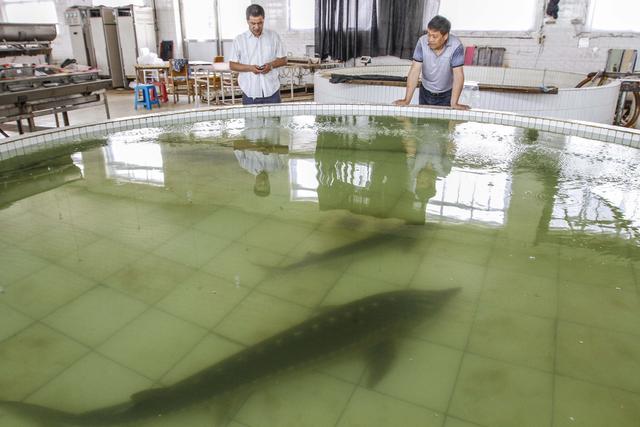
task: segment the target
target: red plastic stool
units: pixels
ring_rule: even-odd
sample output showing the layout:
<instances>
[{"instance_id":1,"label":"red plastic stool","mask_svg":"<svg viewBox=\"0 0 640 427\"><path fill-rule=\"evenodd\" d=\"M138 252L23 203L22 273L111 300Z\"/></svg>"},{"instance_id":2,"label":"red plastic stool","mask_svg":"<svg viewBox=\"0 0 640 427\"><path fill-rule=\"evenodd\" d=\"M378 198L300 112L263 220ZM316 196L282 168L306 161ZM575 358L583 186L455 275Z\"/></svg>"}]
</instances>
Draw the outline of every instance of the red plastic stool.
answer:
<instances>
[{"instance_id":1,"label":"red plastic stool","mask_svg":"<svg viewBox=\"0 0 640 427\"><path fill-rule=\"evenodd\" d=\"M168 96L166 86L164 82L159 82L157 81L152 83L157 87L157 93L159 93L159 97L162 102L167 103L168 101Z\"/></svg>"}]
</instances>

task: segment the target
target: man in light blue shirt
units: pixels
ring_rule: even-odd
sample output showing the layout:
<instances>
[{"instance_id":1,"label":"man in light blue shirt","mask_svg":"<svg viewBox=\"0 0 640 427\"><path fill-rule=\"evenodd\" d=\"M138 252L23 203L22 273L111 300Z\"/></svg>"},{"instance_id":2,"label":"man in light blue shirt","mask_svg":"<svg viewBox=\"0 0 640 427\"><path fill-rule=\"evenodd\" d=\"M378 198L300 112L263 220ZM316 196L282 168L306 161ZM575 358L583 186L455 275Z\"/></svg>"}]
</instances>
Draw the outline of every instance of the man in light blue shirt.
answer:
<instances>
[{"instance_id":1,"label":"man in light blue shirt","mask_svg":"<svg viewBox=\"0 0 640 427\"><path fill-rule=\"evenodd\" d=\"M394 101L395 105L409 105L421 75L421 80L419 101L420 105L431 105L446 106L456 109L466 109L470 107L458 103L464 84L464 75L463 71L464 59L464 48L459 39L449 33L451 25L447 19L438 15L429 22L427 28L427 33L418 40L413 56L413 61L408 74L405 98Z\"/></svg>"},{"instance_id":2,"label":"man in light blue shirt","mask_svg":"<svg viewBox=\"0 0 640 427\"><path fill-rule=\"evenodd\" d=\"M249 30L236 37L233 43L233 51L229 61L230 70L239 72L238 83L243 93L243 104L255 104L280 103L280 84L278 74L275 68L288 64L283 44L278 34L272 31L263 28L265 13L261 5L253 4L246 9L246 17Z\"/></svg>"}]
</instances>

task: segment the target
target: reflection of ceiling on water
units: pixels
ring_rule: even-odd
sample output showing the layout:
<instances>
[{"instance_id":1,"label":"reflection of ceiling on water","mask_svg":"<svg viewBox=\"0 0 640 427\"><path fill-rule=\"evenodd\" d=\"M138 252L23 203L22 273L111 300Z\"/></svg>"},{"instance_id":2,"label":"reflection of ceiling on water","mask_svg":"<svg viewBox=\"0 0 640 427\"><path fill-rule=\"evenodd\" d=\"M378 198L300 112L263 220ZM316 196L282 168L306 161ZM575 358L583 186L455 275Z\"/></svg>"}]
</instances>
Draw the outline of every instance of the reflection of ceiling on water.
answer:
<instances>
[{"instance_id":1,"label":"reflection of ceiling on water","mask_svg":"<svg viewBox=\"0 0 640 427\"><path fill-rule=\"evenodd\" d=\"M291 193L290 197L292 201L318 201L317 189L319 184L317 179L318 173L315 159L294 158L289 160L290 189ZM371 168L369 164L359 163L353 164L342 164L341 168L338 172L337 180L343 183L350 184L356 187L365 188L371 180Z\"/></svg>"},{"instance_id":2,"label":"reflection of ceiling on water","mask_svg":"<svg viewBox=\"0 0 640 427\"><path fill-rule=\"evenodd\" d=\"M241 139L247 140L251 142L266 142L272 145L287 144L286 138L283 137L283 122L288 122L294 120L275 117L247 117L242 118L193 123L185 127L181 127L176 130L197 139L213 139L218 138L234 140Z\"/></svg>"},{"instance_id":3,"label":"reflection of ceiling on water","mask_svg":"<svg viewBox=\"0 0 640 427\"><path fill-rule=\"evenodd\" d=\"M164 173L162 152L160 144L156 143L144 142L133 144L129 144L125 142L110 140L108 146L104 147L103 150L105 161L105 170L107 178L114 179L118 181L125 182L144 184L155 186L164 186Z\"/></svg>"},{"instance_id":4,"label":"reflection of ceiling on water","mask_svg":"<svg viewBox=\"0 0 640 427\"><path fill-rule=\"evenodd\" d=\"M523 147L518 142L518 137L522 133L521 129L506 126L481 123L468 122L457 124L453 136L456 147L456 163L470 165L476 168L508 170L514 158Z\"/></svg>"},{"instance_id":5,"label":"reflection of ceiling on water","mask_svg":"<svg viewBox=\"0 0 640 427\"><path fill-rule=\"evenodd\" d=\"M550 223L550 229L569 229L573 231L605 233L620 235L629 238L640 237L640 191L623 191L612 186L603 185L592 188L559 189L554 205L553 213Z\"/></svg>"},{"instance_id":6,"label":"reflection of ceiling on water","mask_svg":"<svg viewBox=\"0 0 640 427\"><path fill-rule=\"evenodd\" d=\"M508 206L508 190L510 186L510 176L503 172L491 172L453 167L450 173L445 178L437 180L436 187L436 195L430 199L427 208L427 213L430 220L449 220L495 224L504 224L506 210Z\"/></svg>"},{"instance_id":7,"label":"reflection of ceiling on water","mask_svg":"<svg viewBox=\"0 0 640 427\"><path fill-rule=\"evenodd\" d=\"M454 143L446 143L451 128L446 124L427 121L418 125L388 118L349 117L320 120L310 117L307 124L299 123L302 128L309 127L317 133L325 129L334 137L324 137L315 154L316 160L289 158L290 182L290 197L292 201L317 201L323 210L339 208L365 213L400 216L408 210L420 209L428 221L466 221L502 225L505 221L511 183L510 176L510 163L514 154L518 152L516 148L518 129L502 126L483 126L465 123L456 125ZM434 196L427 200L421 200L417 193L411 196L414 206L397 209L395 203L406 203L407 192L415 192L414 160L417 156L429 159L425 165L418 165L416 171L428 164L438 173ZM474 166L444 167L457 152ZM392 140L405 142L397 147L390 145ZM395 147L398 151L377 152L383 147L389 150ZM407 147L406 143L414 141L414 145ZM399 166L389 169L391 163Z\"/></svg>"},{"instance_id":8,"label":"reflection of ceiling on water","mask_svg":"<svg viewBox=\"0 0 640 427\"><path fill-rule=\"evenodd\" d=\"M317 173L316 169L315 160L311 158L307 159L298 158L289 160L290 194L290 201L318 202L318 193L317 195L318 182L316 177Z\"/></svg>"},{"instance_id":9,"label":"reflection of ceiling on water","mask_svg":"<svg viewBox=\"0 0 640 427\"><path fill-rule=\"evenodd\" d=\"M84 177L84 163L82 157L82 153L80 152L76 152L71 155L71 159L74 165L78 167L80 171L82 177Z\"/></svg>"},{"instance_id":10,"label":"reflection of ceiling on water","mask_svg":"<svg viewBox=\"0 0 640 427\"><path fill-rule=\"evenodd\" d=\"M283 118L265 118L253 117L183 124L165 128L145 128L113 133L108 138L108 146L102 148L106 176L112 180L159 186L180 181L179 169L164 168L174 160L169 157L177 152L173 147L204 144L207 150L215 147L236 148L237 142L254 139L279 142L288 148L289 200L317 203L320 210L345 209L357 213L381 217L408 218L412 221L469 222L497 225L531 219L532 223L518 225L540 227L541 233L554 232L556 236L570 236L564 230L638 238L640 226L640 150L574 137L560 137L499 125L385 117L354 117L294 116ZM101 173L91 175L91 157L74 154L71 159L84 176L85 166L93 179L103 178L101 158L98 162ZM537 216L506 215L513 202L516 210L540 209ZM421 193L417 187L418 173L426 170L431 173L423 175ZM285 180L274 174L273 185L285 185ZM215 155L215 159L222 164L224 157ZM205 168L208 164L205 158L199 165Z\"/></svg>"},{"instance_id":11,"label":"reflection of ceiling on water","mask_svg":"<svg viewBox=\"0 0 640 427\"><path fill-rule=\"evenodd\" d=\"M436 186L436 195L429 200L426 209L429 220L433 221L444 220L480 222L491 224L503 224L505 219L505 212L508 205L507 195L510 182L509 175L505 173L488 173L454 167L446 177L438 179ZM290 200L295 201L318 201L318 173L314 159L297 159L289 159L290 185ZM357 188L365 188L371 180L371 165L355 163L351 165L342 165L335 182L327 185L342 183L350 184Z\"/></svg>"},{"instance_id":12,"label":"reflection of ceiling on water","mask_svg":"<svg viewBox=\"0 0 640 427\"><path fill-rule=\"evenodd\" d=\"M353 141L359 141L360 144L375 141L381 137L392 138L399 140L411 139L415 141L438 139L447 139L449 134L448 122L432 119L418 119L402 117L370 116L320 116L315 118L315 133L329 133L346 136Z\"/></svg>"},{"instance_id":13,"label":"reflection of ceiling on water","mask_svg":"<svg viewBox=\"0 0 640 427\"><path fill-rule=\"evenodd\" d=\"M640 186L638 182L638 170L640 162L640 153L636 150L614 144L598 143L577 137L569 137L564 150L565 152L549 228L557 230L568 230L593 233L602 233L620 235L628 238L640 236Z\"/></svg>"},{"instance_id":14,"label":"reflection of ceiling on water","mask_svg":"<svg viewBox=\"0 0 640 427\"><path fill-rule=\"evenodd\" d=\"M316 116L294 116L286 120L282 117L282 125L287 127L290 139L290 143L289 144L291 151L304 152L312 153L315 148L318 136L318 130L316 122Z\"/></svg>"},{"instance_id":15,"label":"reflection of ceiling on water","mask_svg":"<svg viewBox=\"0 0 640 427\"><path fill-rule=\"evenodd\" d=\"M325 177L325 181L324 184L330 186L339 182L352 185L352 186L360 188L365 188L371 183L372 168L376 166L372 163L356 162L336 162L335 167L334 174Z\"/></svg>"},{"instance_id":16,"label":"reflection of ceiling on water","mask_svg":"<svg viewBox=\"0 0 640 427\"><path fill-rule=\"evenodd\" d=\"M128 143L151 142L157 142L159 137L166 132L166 129L160 128L140 128L117 132L110 134L106 140L110 143Z\"/></svg>"}]
</instances>

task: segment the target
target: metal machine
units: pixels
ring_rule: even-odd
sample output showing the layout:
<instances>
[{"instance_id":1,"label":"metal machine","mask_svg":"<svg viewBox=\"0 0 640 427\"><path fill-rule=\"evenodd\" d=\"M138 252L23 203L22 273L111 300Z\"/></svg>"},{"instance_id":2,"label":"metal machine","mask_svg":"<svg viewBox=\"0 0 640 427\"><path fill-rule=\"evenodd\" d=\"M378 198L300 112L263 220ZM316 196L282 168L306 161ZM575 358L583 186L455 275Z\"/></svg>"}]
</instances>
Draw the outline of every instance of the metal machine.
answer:
<instances>
[{"instance_id":1,"label":"metal machine","mask_svg":"<svg viewBox=\"0 0 640 427\"><path fill-rule=\"evenodd\" d=\"M70 29L72 48L76 61L81 64L86 64L99 69L101 77L111 78L113 82L113 87L124 87L126 83L122 61L115 14L113 8L102 6L98 7L74 7L67 9L65 16L66 22Z\"/></svg>"},{"instance_id":2,"label":"metal machine","mask_svg":"<svg viewBox=\"0 0 640 427\"><path fill-rule=\"evenodd\" d=\"M119 7L115 10L117 23L118 36L121 49L122 60L124 71L126 78L132 80L136 78L135 67L137 61L137 57L141 55L141 48L147 48L152 52L157 52L157 44L154 11L151 7L145 7L130 5L129 6Z\"/></svg>"},{"instance_id":3,"label":"metal machine","mask_svg":"<svg viewBox=\"0 0 640 427\"><path fill-rule=\"evenodd\" d=\"M23 133L22 120L27 120L29 131L34 131L36 127L34 119L39 116L54 115L58 125L58 114L62 115L64 126L69 125L68 112L82 108L103 105L108 119L110 117L105 90L113 86L110 79L99 79L97 71L88 72L64 73L45 76L23 77L0 79L0 124L15 121L17 125L17 131L21 134ZM8 135L0 129L0 133L6 136Z\"/></svg>"},{"instance_id":4,"label":"metal machine","mask_svg":"<svg viewBox=\"0 0 640 427\"><path fill-rule=\"evenodd\" d=\"M68 111L103 104L108 119L109 115L105 91L113 82L109 79L99 79L97 71L71 72L48 65L36 65L29 63L8 64L0 68L0 124L16 121L18 133L23 133L22 120L27 120L29 130L36 130L34 118L45 115L54 115L58 125L58 114L62 115L64 124L69 125ZM20 56L49 55L51 48L50 43L57 36L55 24L3 24L0 27L0 56ZM81 23L81 13L67 18L74 18ZM0 129L0 134L7 136L7 133ZM77 30L82 33L82 27L78 26ZM87 55L83 47L82 52Z\"/></svg>"},{"instance_id":5,"label":"metal machine","mask_svg":"<svg viewBox=\"0 0 640 427\"><path fill-rule=\"evenodd\" d=\"M101 75L110 77L113 80L113 88L124 87L126 83L122 62L120 47L117 30L116 19L113 8L105 7L102 6L89 9L89 21L91 34L96 57L97 68L107 73Z\"/></svg>"},{"instance_id":6,"label":"metal machine","mask_svg":"<svg viewBox=\"0 0 640 427\"><path fill-rule=\"evenodd\" d=\"M73 55L78 64L88 65L96 67L95 53L93 46L89 24L88 13L89 7L82 7L77 6L65 10L65 21L69 28L71 42Z\"/></svg>"},{"instance_id":7,"label":"metal machine","mask_svg":"<svg viewBox=\"0 0 640 427\"><path fill-rule=\"evenodd\" d=\"M9 57L39 55L44 55L48 63L51 52L51 42L56 38L57 33L55 24L28 24L0 23L0 58L5 57Z\"/></svg>"}]
</instances>

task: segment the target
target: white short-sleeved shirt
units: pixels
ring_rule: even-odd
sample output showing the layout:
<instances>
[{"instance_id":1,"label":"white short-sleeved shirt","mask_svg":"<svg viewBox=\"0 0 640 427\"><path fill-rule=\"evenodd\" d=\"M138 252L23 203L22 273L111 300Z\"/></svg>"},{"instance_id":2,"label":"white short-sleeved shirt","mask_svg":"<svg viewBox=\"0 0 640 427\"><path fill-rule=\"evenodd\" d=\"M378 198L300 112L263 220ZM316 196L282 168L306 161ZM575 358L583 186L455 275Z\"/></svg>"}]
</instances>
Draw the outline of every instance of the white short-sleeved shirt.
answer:
<instances>
[{"instance_id":1,"label":"white short-sleeved shirt","mask_svg":"<svg viewBox=\"0 0 640 427\"><path fill-rule=\"evenodd\" d=\"M249 30L237 36L234 40L232 53L229 60L237 63L260 66L273 61L277 58L281 58L286 56L285 50L279 35L275 32L265 29L264 28L260 37L255 37ZM269 97L281 88L277 70L272 70L265 74L255 74L251 72L243 72L239 73L238 84L245 95L252 98L256 98Z\"/></svg>"}]
</instances>

